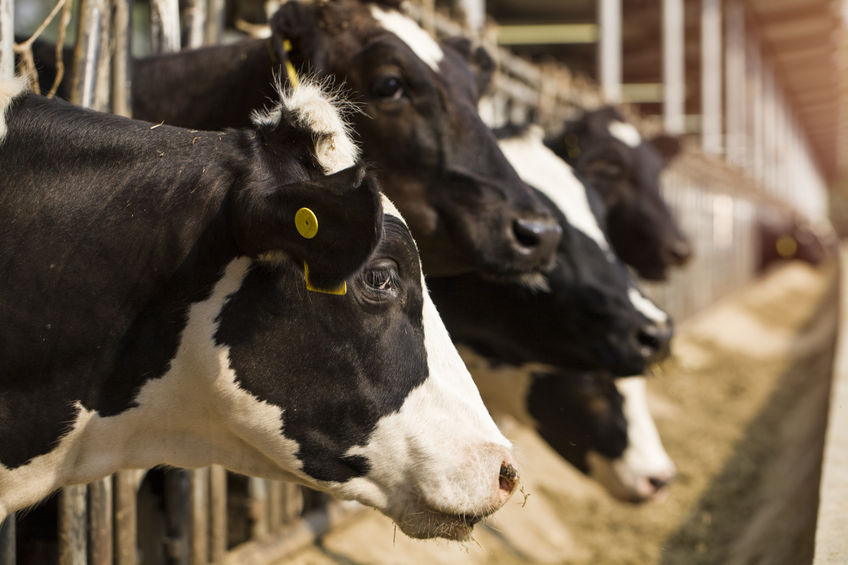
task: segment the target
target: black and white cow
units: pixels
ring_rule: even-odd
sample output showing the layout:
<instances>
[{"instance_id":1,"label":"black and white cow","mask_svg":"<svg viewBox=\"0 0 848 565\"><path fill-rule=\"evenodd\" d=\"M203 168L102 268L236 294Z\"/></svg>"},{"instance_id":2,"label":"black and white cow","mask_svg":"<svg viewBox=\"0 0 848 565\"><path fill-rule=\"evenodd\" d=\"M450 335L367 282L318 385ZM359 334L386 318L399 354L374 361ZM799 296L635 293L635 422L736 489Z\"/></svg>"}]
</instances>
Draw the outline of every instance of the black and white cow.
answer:
<instances>
[{"instance_id":1,"label":"black and white cow","mask_svg":"<svg viewBox=\"0 0 848 565\"><path fill-rule=\"evenodd\" d=\"M492 366L485 360L466 350L461 353L467 361L486 405L495 416L507 414L536 431L554 451L581 471L599 482L616 499L638 503L662 498L668 491L667 487L676 475L675 467L664 448L649 409L646 396L646 378L639 376L612 379L602 373L588 372L579 373L566 370L531 370Z\"/></svg>"},{"instance_id":2,"label":"black and white cow","mask_svg":"<svg viewBox=\"0 0 848 565\"><path fill-rule=\"evenodd\" d=\"M567 123L563 131L548 141L549 146L561 157L569 162L601 195L607 208L607 227L610 241L616 253L623 261L636 269L640 276L653 280L664 280L670 267L686 264L692 253L691 246L660 194L660 172L680 152L680 142L676 137L661 135L645 140L615 107L607 106L583 114L576 120Z\"/></svg>"},{"instance_id":3,"label":"black and white cow","mask_svg":"<svg viewBox=\"0 0 848 565\"><path fill-rule=\"evenodd\" d=\"M0 258L0 520L66 484L87 482L122 468L145 468L161 464L194 467L217 463L238 472L294 481L381 509L411 536L466 539L475 521L500 507L516 487L517 475L508 443L491 420L426 291L415 244L403 219L363 170L339 112L320 88L307 83L280 98L272 109L256 114L251 128L218 132L192 131L105 115L22 92L21 81L0 85Z\"/></svg>"},{"instance_id":4,"label":"black and white cow","mask_svg":"<svg viewBox=\"0 0 848 565\"><path fill-rule=\"evenodd\" d=\"M359 109L351 118L362 143L364 157L372 164L387 193L403 212L416 239L427 275L450 275L471 270L504 274L538 270L551 264L560 234L558 225L531 191L527 190L498 148L496 141L477 113L475 104L492 75L493 63L483 49L474 49L463 39L438 42L398 9L399 1L338 0L333 2L287 1L271 19L272 37L268 40L253 40L136 60L133 65L133 116L145 120L201 129L246 126L251 111L272 95L273 76L290 62L297 71L345 85ZM43 50L42 57L49 60L50 50Z\"/></svg>"},{"instance_id":5,"label":"black and white cow","mask_svg":"<svg viewBox=\"0 0 848 565\"><path fill-rule=\"evenodd\" d=\"M579 370L604 370L620 376L640 374L649 364L666 357L673 326L668 315L643 296L623 264L615 257L602 228L603 206L594 191L577 177L571 168L543 144L540 130L508 128L498 132L500 147L524 180L537 191L558 218L563 231L554 266L548 272L520 281L495 281L476 275L429 278L429 286L453 338L494 359L513 364L542 363Z\"/></svg>"}]
</instances>

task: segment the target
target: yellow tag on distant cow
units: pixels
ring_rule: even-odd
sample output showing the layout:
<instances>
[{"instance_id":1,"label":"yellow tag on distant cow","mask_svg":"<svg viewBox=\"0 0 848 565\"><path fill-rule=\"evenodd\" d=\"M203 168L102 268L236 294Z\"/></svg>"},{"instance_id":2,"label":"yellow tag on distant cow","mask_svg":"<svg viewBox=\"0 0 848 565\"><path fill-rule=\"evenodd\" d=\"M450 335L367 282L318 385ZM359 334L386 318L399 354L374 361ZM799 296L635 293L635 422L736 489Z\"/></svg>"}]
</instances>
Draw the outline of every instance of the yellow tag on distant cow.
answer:
<instances>
[{"instance_id":1,"label":"yellow tag on distant cow","mask_svg":"<svg viewBox=\"0 0 848 565\"><path fill-rule=\"evenodd\" d=\"M306 287L309 291L335 295L345 295L347 291L346 285L346 281L342 281L338 287L330 289L324 289L313 286L309 278L309 271L308 264L304 261L304 268Z\"/></svg>"},{"instance_id":2,"label":"yellow tag on distant cow","mask_svg":"<svg viewBox=\"0 0 848 565\"><path fill-rule=\"evenodd\" d=\"M294 221L297 231L303 238L310 239L316 236L318 229L318 221L316 216L313 211L306 207L302 207L296 212Z\"/></svg>"},{"instance_id":3,"label":"yellow tag on distant cow","mask_svg":"<svg viewBox=\"0 0 848 565\"><path fill-rule=\"evenodd\" d=\"M797 243L793 237L784 235L779 238L776 243L776 249L779 255L784 258L789 258L794 256L797 251Z\"/></svg>"}]
</instances>

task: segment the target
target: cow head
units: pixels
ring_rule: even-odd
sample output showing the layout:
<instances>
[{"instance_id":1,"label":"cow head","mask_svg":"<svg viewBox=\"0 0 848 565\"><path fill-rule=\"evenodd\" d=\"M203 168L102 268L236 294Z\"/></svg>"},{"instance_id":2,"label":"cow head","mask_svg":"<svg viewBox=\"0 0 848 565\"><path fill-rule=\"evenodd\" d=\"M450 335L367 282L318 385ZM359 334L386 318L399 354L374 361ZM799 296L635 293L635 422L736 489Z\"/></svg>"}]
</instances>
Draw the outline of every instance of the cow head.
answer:
<instances>
[{"instance_id":1,"label":"cow head","mask_svg":"<svg viewBox=\"0 0 848 565\"><path fill-rule=\"evenodd\" d=\"M526 394L526 412L541 437L559 454L580 470L598 481L616 498L630 502L642 502L654 499L666 493L666 488L675 476L675 468L664 449L647 405L645 393L645 378L631 377L613 380L601 374L593 373L569 374L533 373Z\"/></svg>"},{"instance_id":2,"label":"cow head","mask_svg":"<svg viewBox=\"0 0 848 565\"><path fill-rule=\"evenodd\" d=\"M691 255L691 246L660 195L660 172L681 149L677 138L661 135L649 140L643 139L635 128L614 107L604 107L584 114L577 120L568 123L563 132L548 143L558 155L571 163L575 168L601 195L607 208L609 238L618 256L626 263L634 267L643 278L654 280L664 280L669 267L684 265Z\"/></svg>"},{"instance_id":3,"label":"cow head","mask_svg":"<svg viewBox=\"0 0 848 565\"><path fill-rule=\"evenodd\" d=\"M536 188L558 218L563 231L554 266L544 274L519 282L490 280L474 275L430 279L430 286L453 337L492 357L514 364L536 362L587 370L606 370L621 376L641 373L647 365L666 356L672 331L670 317L641 294L625 267L614 257L598 219L603 217L602 204L592 190L578 179L568 165L548 150L534 131L518 133L506 131L500 145L523 179Z\"/></svg>"},{"instance_id":4,"label":"cow head","mask_svg":"<svg viewBox=\"0 0 848 565\"><path fill-rule=\"evenodd\" d=\"M495 139L477 115L476 103L494 67L485 52L461 40L437 42L396 8L398 2L368 3L355 0L341 0L334 2L286 2L270 21L280 58L288 57L298 69L322 77L332 77L352 90L360 111L352 118L363 143L364 157L376 167L388 195L398 204L417 240L427 274L453 274L470 270L510 274L537 270L550 264L559 238L559 227L549 213L519 179L498 148ZM283 49L289 41L290 51Z\"/></svg>"}]
</instances>

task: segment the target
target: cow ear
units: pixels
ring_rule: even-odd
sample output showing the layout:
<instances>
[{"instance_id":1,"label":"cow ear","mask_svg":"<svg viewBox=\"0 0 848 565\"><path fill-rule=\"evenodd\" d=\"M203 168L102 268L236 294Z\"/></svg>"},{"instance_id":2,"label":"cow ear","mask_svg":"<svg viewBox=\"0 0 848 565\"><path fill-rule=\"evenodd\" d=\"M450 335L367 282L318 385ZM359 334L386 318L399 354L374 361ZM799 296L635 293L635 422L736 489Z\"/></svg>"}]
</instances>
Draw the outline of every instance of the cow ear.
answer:
<instances>
[{"instance_id":1,"label":"cow ear","mask_svg":"<svg viewBox=\"0 0 848 565\"><path fill-rule=\"evenodd\" d=\"M321 30L326 26L321 25L319 11L320 7L312 3L289 0L270 18L270 26L272 34L271 40L274 51L279 61L291 60L296 68L303 69L308 65L312 69L321 69L326 67L325 33Z\"/></svg>"},{"instance_id":2,"label":"cow ear","mask_svg":"<svg viewBox=\"0 0 848 565\"><path fill-rule=\"evenodd\" d=\"M462 36L455 36L449 38L443 39L442 43L452 48L465 58L473 72L478 93L481 96L486 93L491 83L496 67L494 60L489 53L484 47L480 46L475 47L473 42L469 38Z\"/></svg>"},{"instance_id":3,"label":"cow ear","mask_svg":"<svg viewBox=\"0 0 848 565\"><path fill-rule=\"evenodd\" d=\"M663 158L666 164L672 161L682 150L682 143L680 137L666 134L659 134L650 140L650 142L658 151Z\"/></svg>"},{"instance_id":4,"label":"cow ear","mask_svg":"<svg viewBox=\"0 0 848 565\"><path fill-rule=\"evenodd\" d=\"M273 258L281 253L308 271L308 286L318 290L337 288L348 276L357 271L374 250L382 232L383 212L378 186L372 175L367 175L362 167L356 166L325 177L316 181L275 186L258 186L245 189L236 197L233 221L236 243L241 253L256 258Z\"/></svg>"}]
</instances>

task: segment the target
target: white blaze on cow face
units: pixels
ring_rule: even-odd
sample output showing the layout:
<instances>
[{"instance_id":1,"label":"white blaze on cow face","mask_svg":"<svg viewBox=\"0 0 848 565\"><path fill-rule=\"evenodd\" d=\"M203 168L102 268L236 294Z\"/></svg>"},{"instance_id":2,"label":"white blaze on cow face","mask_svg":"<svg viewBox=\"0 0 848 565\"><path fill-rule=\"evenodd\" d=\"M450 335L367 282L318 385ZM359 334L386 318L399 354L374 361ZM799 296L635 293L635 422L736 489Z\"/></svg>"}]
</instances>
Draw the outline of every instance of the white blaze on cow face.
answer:
<instances>
[{"instance_id":1,"label":"white blaze on cow face","mask_svg":"<svg viewBox=\"0 0 848 565\"><path fill-rule=\"evenodd\" d=\"M642 138L637 129L631 124L617 120L609 123L608 130L612 136L631 148L637 148L642 142Z\"/></svg>"},{"instance_id":2,"label":"white blaze on cow face","mask_svg":"<svg viewBox=\"0 0 848 565\"><path fill-rule=\"evenodd\" d=\"M647 404L645 377L629 377L616 380L616 386L623 397L623 411L627 422L628 442L627 447L620 458L611 461L595 452L588 453L590 475L607 488L612 495L623 500L638 502L652 499L665 492L664 486L672 480L675 474L675 467L664 448Z\"/></svg>"},{"instance_id":3,"label":"white blaze on cow face","mask_svg":"<svg viewBox=\"0 0 848 565\"><path fill-rule=\"evenodd\" d=\"M350 134L352 129L342 116L339 107L345 104L339 97L324 86L304 79L296 86L284 88L278 83L277 88L281 101L270 110L254 111L251 118L255 125L275 127L280 122L283 108L293 114L295 124L311 131L315 142L315 155L325 174L332 174L353 166L358 159L359 151Z\"/></svg>"},{"instance_id":4,"label":"white blaze on cow face","mask_svg":"<svg viewBox=\"0 0 848 565\"><path fill-rule=\"evenodd\" d=\"M519 137L513 137L500 140L499 146L522 180L543 193L559 208L570 224L590 238L602 249L610 260L615 260L609 244L590 207L584 184L577 178L570 166L544 145L541 130L533 127Z\"/></svg>"},{"instance_id":5,"label":"white blaze on cow face","mask_svg":"<svg viewBox=\"0 0 848 565\"><path fill-rule=\"evenodd\" d=\"M631 286L628 290L628 296L631 302L636 309L649 320L661 325L667 324L669 320L669 315L657 306L649 299L642 294L637 288Z\"/></svg>"},{"instance_id":6,"label":"white blaze on cow face","mask_svg":"<svg viewBox=\"0 0 848 565\"><path fill-rule=\"evenodd\" d=\"M370 10L372 15L383 28L393 33L400 39L425 63L437 73L439 69L439 63L444 57L444 52L436 41L416 23L410 18L396 10L385 10L375 5L371 5Z\"/></svg>"},{"instance_id":7,"label":"white blaze on cow face","mask_svg":"<svg viewBox=\"0 0 848 565\"><path fill-rule=\"evenodd\" d=\"M24 77L16 77L12 79L0 82L0 144L4 139L7 131L6 118L6 113L13 100L18 96L26 92L28 84Z\"/></svg>"}]
</instances>

